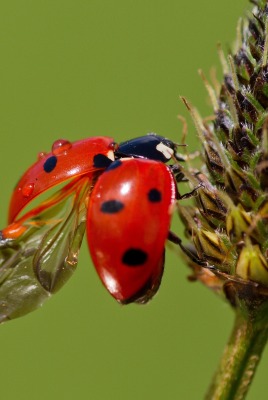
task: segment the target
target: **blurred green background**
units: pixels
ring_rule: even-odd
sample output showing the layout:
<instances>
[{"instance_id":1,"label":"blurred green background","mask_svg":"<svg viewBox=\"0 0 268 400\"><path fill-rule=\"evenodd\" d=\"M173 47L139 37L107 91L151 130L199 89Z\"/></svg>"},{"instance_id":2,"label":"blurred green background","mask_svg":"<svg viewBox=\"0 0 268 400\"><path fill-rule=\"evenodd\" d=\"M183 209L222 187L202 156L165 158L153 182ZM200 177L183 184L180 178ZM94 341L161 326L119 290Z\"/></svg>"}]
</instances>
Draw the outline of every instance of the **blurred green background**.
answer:
<instances>
[{"instance_id":1,"label":"blurred green background","mask_svg":"<svg viewBox=\"0 0 268 400\"><path fill-rule=\"evenodd\" d=\"M236 20L250 7L246 0L205 0L201 2L172 0L52 0L12 0L0 2L0 62L1 212L1 226L5 225L9 198L14 185L27 166L35 161L38 151L48 151L53 141L59 138L75 140L94 135L110 135L119 141L154 131L180 143L181 125L177 118L178 113L188 117L178 96L184 95L206 116L211 114L206 92L196 70L201 67L208 76L211 67L216 65L219 79L221 75L215 44L220 41L226 49L235 37ZM177 255L168 252L163 282L157 297L145 307L134 305L121 307L107 294L97 278L84 242L77 272L67 285L41 309L25 317L3 325L0 332L1 354L0 362L1 396L6 399L92 399L97 400L176 399L189 400L202 399L231 329L233 315L228 306L199 284L189 283L186 278L189 272ZM265 399L267 388L266 368L268 355L266 351L248 399ZM190 123L188 143L196 144L196 132ZM175 221L176 229L180 233L179 223Z\"/></svg>"}]
</instances>

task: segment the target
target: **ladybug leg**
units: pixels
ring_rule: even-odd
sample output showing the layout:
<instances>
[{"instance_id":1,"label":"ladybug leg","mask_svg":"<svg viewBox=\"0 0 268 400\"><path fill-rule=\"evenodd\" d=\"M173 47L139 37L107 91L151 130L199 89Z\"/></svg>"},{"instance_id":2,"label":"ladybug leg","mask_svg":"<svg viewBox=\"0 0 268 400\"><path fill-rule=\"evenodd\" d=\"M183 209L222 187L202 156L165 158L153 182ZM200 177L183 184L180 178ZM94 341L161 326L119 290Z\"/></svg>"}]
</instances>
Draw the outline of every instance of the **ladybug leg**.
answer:
<instances>
[{"instance_id":1,"label":"ladybug leg","mask_svg":"<svg viewBox=\"0 0 268 400\"><path fill-rule=\"evenodd\" d=\"M182 168L179 163L178 165L176 162L176 164L170 165L171 170L175 177L176 182L189 182L189 180L185 175L185 174L182 169ZM194 177L198 177L200 175L200 171L197 171L192 174Z\"/></svg>"},{"instance_id":2,"label":"ladybug leg","mask_svg":"<svg viewBox=\"0 0 268 400\"><path fill-rule=\"evenodd\" d=\"M174 157L177 161L182 162L186 162L194 159L200 156L200 152L198 151L196 151L196 152L184 155L185 154L178 153L178 152L174 154ZM180 146L184 146L186 145L182 145Z\"/></svg>"},{"instance_id":3,"label":"ladybug leg","mask_svg":"<svg viewBox=\"0 0 268 400\"><path fill-rule=\"evenodd\" d=\"M189 248L185 247L182 243L182 240L174 233L175 232L169 231L168 238L169 241L179 246L183 252L191 261L200 266L205 267L210 269L214 269L214 267L209 266L207 262L199 258L196 253Z\"/></svg>"},{"instance_id":4,"label":"ladybug leg","mask_svg":"<svg viewBox=\"0 0 268 400\"><path fill-rule=\"evenodd\" d=\"M184 155L180 153L177 152L173 154L173 159L180 162L184 162L187 161L188 157L187 155ZM182 145L177 144L177 146L186 146L184 147L188 146L183 144Z\"/></svg>"},{"instance_id":5,"label":"ladybug leg","mask_svg":"<svg viewBox=\"0 0 268 400\"><path fill-rule=\"evenodd\" d=\"M204 185L200 184L197 186L191 191L182 195L181 196L178 192L178 200L188 199L191 198L196 195L197 191Z\"/></svg>"},{"instance_id":6,"label":"ladybug leg","mask_svg":"<svg viewBox=\"0 0 268 400\"><path fill-rule=\"evenodd\" d=\"M198 190L202 187L204 186L201 184L200 184L197 186L190 192L184 194L180 194L177 190L177 200L180 200L189 199L195 196L196 195Z\"/></svg>"},{"instance_id":7,"label":"ladybug leg","mask_svg":"<svg viewBox=\"0 0 268 400\"><path fill-rule=\"evenodd\" d=\"M170 166L170 168L175 178L176 182L188 182L188 180L185 176L182 170L181 169L179 164L174 164Z\"/></svg>"}]
</instances>

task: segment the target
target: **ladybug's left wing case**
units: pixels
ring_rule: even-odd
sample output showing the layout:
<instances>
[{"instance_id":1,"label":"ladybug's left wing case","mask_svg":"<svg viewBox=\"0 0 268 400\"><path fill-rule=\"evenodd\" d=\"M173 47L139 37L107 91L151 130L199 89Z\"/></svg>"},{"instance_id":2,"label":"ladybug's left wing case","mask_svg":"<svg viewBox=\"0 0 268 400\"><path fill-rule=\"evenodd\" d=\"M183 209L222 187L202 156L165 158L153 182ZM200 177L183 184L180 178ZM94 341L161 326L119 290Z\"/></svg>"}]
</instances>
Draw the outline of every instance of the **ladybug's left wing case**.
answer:
<instances>
[{"instance_id":1,"label":"ladybug's left wing case","mask_svg":"<svg viewBox=\"0 0 268 400\"><path fill-rule=\"evenodd\" d=\"M0 246L0 323L26 314L41 306L49 297L63 286L76 269L78 254L85 230L87 203L90 190L90 180L85 177L73 181L37 207L1 231Z\"/></svg>"},{"instance_id":2,"label":"ladybug's left wing case","mask_svg":"<svg viewBox=\"0 0 268 400\"><path fill-rule=\"evenodd\" d=\"M106 163L110 163L114 160L113 147L114 142L112 137L91 137L86 139L81 140L71 143L64 140L57 140L52 146L52 152L45 154L43 153L38 159L21 177L14 190L10 201L9 214L9 224L17 219L18 214L35 198L49 189L63 183L75 178L81 177L86 175L92 180L96 171L102 171L107 167Z\"/></svg>"}]
</instances>

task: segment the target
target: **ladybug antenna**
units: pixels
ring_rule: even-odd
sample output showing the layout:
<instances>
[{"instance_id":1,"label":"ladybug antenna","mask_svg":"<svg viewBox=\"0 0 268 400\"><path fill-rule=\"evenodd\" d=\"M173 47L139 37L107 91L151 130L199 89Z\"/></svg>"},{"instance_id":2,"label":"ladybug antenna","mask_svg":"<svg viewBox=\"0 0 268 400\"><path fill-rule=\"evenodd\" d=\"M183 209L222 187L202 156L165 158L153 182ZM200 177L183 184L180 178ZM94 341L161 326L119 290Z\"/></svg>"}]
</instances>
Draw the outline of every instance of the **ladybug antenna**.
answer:
<instances>
[{"instance_id":1,"label":"ladybug antenna","mask_svg":"<svg viewBox=\"0 0 268 400\"><path fill-rule=\"evenodd\" d=\"M205 261L199 258L197 254L191 249L187 247L182 244L182 240L174 233L175 232L169 231L168 236L168 240L174 244L179 246L183 252L191 261L200 266L204 267L208 267L208 263Z\"/></svg>"},{"instance_id":2,"label":"ladybug antenna","mask_svg":"<svg viewBox=\"0 0 268 400\"><path fill-rule=\"evenodd\" d=\"M176 146L177 148L177 146L184 147L188 147L188 145L186 144L181 144L174 142L174 143Z\"/></svg>"}]
</instances>

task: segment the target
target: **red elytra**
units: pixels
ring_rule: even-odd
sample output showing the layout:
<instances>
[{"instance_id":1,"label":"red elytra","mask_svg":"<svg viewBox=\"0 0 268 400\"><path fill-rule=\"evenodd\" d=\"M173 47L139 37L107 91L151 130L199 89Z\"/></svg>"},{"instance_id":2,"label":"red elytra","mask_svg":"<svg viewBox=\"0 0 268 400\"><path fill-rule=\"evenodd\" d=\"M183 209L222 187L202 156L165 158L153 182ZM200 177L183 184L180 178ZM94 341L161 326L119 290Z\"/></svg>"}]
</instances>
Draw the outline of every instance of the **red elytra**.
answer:
<instances>
[{"instance_id":1,"label":"red elytra","mask_svg":"<svg viewBox=\"0 0 268 400\"><path fill-rule=\"evenodd\" d=\"M172 208L176 198L176 185L172 174L169 168L160 162L144 159L123 159L114 162L98 179L94 187L89 204L87 222L87 237L91 256L97 272L104 285L114 298L121 303L138 302L143 303L149 300L157 290L161 280L164 264L164 247L168 234L171 220Z\"/></svg>"},{"instance_id":2,"label":"red elytra","mask_svg":"<svg viewBox=\"0 0 268 400\"><path fill-rule=\"evenodd\" d=\"M2 302L0 306L0 322L23 315L39 307L47 299L65 284L76 268L79 250L86 225L90 250L95 268L106 288L118 302L125 304L133 302L146 303L156 292L160 284L164 267L165 243L168 236L172 210L178 194L171 168L163 164L176 157L176 145L161 136L150 134L145 137L141 137L117 144L109 137L94 137L72 143L62 139L55 141L50 154L40 153L38 161L29 168L20 180L12 196L10 206L10 225L0 232L0 241L3 279L0 288ZM71 179L68 183L50 197L21 216L19 214L35 197L52 187ZM8 259L12 253L12 264Z\"/></svg>"},{"instance_id":3,"label":"red elytra","mask_svg":"<svg viewBox=\"0 0 268 400\"><path fill-rule=\"evenodd\" d=\"M37 196L48 189L69 179L83 175L88 175L91 180L96 171L104 169L107 165L103 167L93 162L99 154L114 160L113 144L114 142L113 138L107 137L92 137L71 143L65 140L58 140L53 144L51 153L45 154L43 153L39 160L26 171L19 181L11 197L9 212L9 223L14 222L21 210L31 201Z\"/></svg>"}]
</instances>

